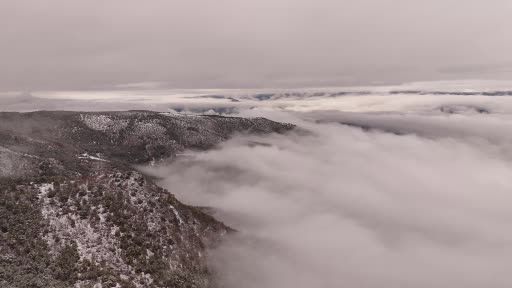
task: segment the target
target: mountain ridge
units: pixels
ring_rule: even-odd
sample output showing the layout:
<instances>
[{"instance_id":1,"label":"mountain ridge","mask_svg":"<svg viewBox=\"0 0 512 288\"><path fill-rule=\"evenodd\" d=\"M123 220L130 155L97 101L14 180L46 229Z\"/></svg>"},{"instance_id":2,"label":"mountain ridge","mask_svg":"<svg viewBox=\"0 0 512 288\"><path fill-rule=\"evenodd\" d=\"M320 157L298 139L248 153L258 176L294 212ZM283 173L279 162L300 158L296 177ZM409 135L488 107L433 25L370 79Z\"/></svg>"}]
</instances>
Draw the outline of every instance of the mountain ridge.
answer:
<instances>
[{"instance_id":1,"label":"mountain ridge","mask_svg":"<svg viewBox=\"0 0 512 288\"><path fill-rule=\"evenodd\" d=\"M250 119L231 117L205 116L180 116L148 111L94 112L40 111L26 113L0 112L0 250L0 286L5 287L215 287L206 263L207 248L216 245L226 233L233 230L206 213L203 209L182 204L168 191L156 185L152 180L133 168L133 165L145 164L175 157L177 153L188 149L199 150L210 149L237 133L284 133L294 128L293 125L274 122L263 118Z\"/></svg>"}]
</instances>

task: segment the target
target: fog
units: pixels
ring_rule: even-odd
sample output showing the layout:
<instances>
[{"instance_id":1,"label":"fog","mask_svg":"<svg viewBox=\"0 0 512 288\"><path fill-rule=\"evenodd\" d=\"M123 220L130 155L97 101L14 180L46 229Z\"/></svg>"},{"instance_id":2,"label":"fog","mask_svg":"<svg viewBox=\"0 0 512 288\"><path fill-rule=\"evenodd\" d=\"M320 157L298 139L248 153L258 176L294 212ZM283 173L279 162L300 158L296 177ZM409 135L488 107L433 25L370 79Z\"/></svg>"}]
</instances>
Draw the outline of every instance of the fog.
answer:
<instances>
[{"instance_id":1,"label":"fog","mask_svg":"<svg viewBox=\"0 0 512 288\"><path fill-rule=\"evenodd\" d=\"M511 222L512 160L509 147L510 116L505 113L459 113L442 115L430 109L407 110L395 105L395 112L377 113L373 112L343 113L339 111L279 112L266 109L242 111L240 115L249 116L258 115L297 124L301 129L286 135L254 136L240 135L212 151L197 153L166 166L149 168L145 171L161 178L161 184L186 203L214 208L216 217L239 231L210 253L211 264L221 287L363 287L448 287L452 288L489 287L511 287L512 279L508 271L512 261L512 233L509 227ZM351 126L340 124L340 120L352 121ZM507 100L494 98L496 105ZM366 128L353 127L357 124ZM464 103L463 97L457 103Z\"/></svg>"}]
</instances>

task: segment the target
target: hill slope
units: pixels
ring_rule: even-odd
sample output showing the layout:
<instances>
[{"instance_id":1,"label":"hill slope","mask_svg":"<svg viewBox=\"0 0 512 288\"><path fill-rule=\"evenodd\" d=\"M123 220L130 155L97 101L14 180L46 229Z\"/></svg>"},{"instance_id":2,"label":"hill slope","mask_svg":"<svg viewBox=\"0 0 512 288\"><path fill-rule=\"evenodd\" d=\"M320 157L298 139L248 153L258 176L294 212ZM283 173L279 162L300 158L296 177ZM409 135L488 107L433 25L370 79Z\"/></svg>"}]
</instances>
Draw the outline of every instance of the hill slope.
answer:
<instances>
[{"instance_id":1,"label":"hill slope","mask_svg":"<svg viewBox=\"0 0 512 288\"><path fill-rule=\"evenodd\" d=\"M292 129L293 125L277 123L263 118L253 119L207 116L174 116L144 111L94 113L60 112L0 113L0 286L5 287L213 287L205 259L207 247L214 245L231 229L198 209L181 203L169 192L155 185L151 180L132 168L132 164L143 164L174 156L185 149L209 149L236 133L281 133Z\"/></svg>"}]
</instances>

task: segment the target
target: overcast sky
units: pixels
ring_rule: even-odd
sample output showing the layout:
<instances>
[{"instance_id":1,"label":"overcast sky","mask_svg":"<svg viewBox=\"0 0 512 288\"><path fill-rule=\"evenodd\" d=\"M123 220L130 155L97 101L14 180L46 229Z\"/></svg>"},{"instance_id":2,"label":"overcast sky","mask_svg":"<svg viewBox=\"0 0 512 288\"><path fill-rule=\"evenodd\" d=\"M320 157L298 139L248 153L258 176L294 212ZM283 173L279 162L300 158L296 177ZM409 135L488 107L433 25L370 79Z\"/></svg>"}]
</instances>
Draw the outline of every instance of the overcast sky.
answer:
<instances>
[{"instance_id":1,"label":"overcast sky","mask_svg":"<svg viewBox=\"0 0 512 288\"><path fill-rule=\"evenodd\" d=\"M505 79L512 77L512 0L225 0L155 0L147 1L125 0L0 0L0 90L81 89L95 89L136 82L160 81L173 88L222 88L327 86L467 78Z\"/></svg>"}]
</instances>

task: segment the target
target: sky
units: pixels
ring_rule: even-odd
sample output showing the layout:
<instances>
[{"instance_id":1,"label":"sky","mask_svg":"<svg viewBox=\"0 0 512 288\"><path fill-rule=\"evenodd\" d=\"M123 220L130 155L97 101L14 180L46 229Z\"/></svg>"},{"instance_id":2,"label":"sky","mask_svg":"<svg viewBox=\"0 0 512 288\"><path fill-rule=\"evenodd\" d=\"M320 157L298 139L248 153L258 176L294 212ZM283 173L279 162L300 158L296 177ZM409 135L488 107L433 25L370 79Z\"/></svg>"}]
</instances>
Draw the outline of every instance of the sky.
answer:
<instances>
[{"instance_id":1,"label":"sky","mask_svg":"<svg viewBox=\"0 0 512 288\"><path fill-rule=\"evenodd\" d=\"M382 84L415 81L462 79L510 79L512 72L511 0L261 0L257 1L235 0L155 0L142 2L133 0L0 0L0 91L69 90L90 90L153 84L168 88L238 88L311 87Z\"/></svg>"}]
</instances>

